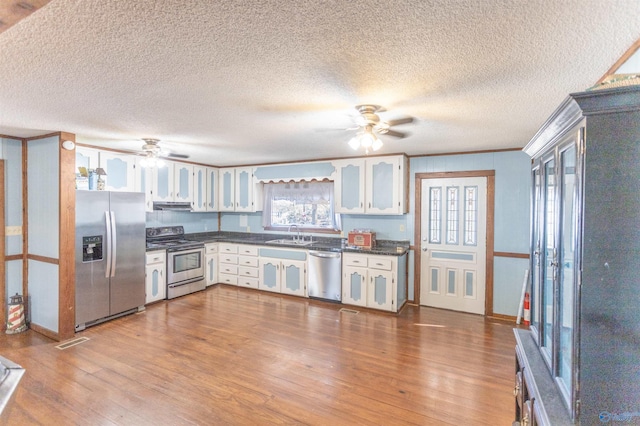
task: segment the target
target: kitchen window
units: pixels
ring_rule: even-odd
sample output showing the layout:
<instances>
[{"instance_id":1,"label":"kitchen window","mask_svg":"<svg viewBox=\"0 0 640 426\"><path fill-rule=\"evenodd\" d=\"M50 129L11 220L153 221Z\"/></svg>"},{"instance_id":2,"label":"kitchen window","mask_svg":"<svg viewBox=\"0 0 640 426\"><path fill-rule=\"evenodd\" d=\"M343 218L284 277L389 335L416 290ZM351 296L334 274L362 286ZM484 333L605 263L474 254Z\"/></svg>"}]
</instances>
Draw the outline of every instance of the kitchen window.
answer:
<instances>
[{"instance_id":1,"label":"kitchen window","mask_svg":"<svg viewBox=\"0 0 640 426\"><path fill-rule=\"evenodd\" d=\"M337 232L341 231L340 216L334 212L334 182L291 182L289 183L270 183L264 184L264 194L263 227L268 230L275 230L288 231L290 226L296 225L298 230L310 232Z\"/></svg>"}]
</instances>

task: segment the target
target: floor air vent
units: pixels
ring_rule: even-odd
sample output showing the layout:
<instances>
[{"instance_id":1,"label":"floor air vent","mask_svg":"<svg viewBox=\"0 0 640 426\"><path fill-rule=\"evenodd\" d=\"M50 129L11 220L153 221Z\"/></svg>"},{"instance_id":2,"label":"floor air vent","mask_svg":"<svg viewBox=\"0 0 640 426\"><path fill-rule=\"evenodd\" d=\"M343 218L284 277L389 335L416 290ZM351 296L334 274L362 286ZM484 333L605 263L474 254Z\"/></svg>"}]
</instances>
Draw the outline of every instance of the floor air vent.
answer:
<instances>
[{"instance_id":1,"label":"floor air vent","mask_svg":"<svg viewBox=\"0 0 640 426\"><path fill-rule=\"evenodd\" d=\"M358 314L359 312L359 311L351 309L343 308L341 308L340 311L341 312L354 314Z\"/></svg>"},{"instance_id":2,"label":"floor air vent","mask_svg":"<svg viewBox=\"0 0 640 426\"><path fill-rule=\"evenodd\" d=\"M85 337L80 337L65 342L60 344L55 347L58 349L63 350L68 348L79 344L89 340L89 338Z\"/></svg>"}]
</instances>

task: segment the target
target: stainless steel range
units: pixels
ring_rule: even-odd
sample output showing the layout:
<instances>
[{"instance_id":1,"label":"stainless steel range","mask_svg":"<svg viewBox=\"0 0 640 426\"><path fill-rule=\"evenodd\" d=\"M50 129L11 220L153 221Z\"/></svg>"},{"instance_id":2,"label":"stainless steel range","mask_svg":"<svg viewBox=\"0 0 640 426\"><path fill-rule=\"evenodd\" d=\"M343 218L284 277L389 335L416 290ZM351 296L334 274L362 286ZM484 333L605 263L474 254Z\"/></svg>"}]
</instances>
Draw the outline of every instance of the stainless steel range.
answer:
<instances>
[{"instance_id":1,"label":"stainless steel range","mask_svg":"<svg viewBox=\"0 0 640 426\"><path fill-rule=\"evenodd\" d=\"M147 249L164 249L167 253L167 300L205 289L206 285L204 277L204 242L185 239L183 226L146 228Z\"/></svg>"}]
</instances>

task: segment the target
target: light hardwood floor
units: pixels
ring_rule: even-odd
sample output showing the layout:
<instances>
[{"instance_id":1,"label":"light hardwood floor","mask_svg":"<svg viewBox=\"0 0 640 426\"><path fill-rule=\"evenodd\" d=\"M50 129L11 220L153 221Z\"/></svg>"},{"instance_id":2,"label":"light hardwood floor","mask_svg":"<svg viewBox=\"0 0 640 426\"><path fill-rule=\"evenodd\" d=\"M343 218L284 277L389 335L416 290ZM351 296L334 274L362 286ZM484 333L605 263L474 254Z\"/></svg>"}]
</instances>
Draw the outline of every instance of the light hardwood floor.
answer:
<instances>
[{"instance_id":1,"label":"light hardwood floor","mask_svg":"<svg viewBox=\"0 0 640 426\"><path fill-rule=\"evenodd\" d=\"M95 326L75 335L91 339L61 351L54 342L31 331L16 335L0 335L0 354L26 368L8 425L244 425L293 424L326 425L510 425L513 418L514 340L511 323L471 315L409 305L398 315L363 310L358 313L341 312L339 305L220 285L202 292L148 306L145 311Z\"/></svg>"}]
</instances>

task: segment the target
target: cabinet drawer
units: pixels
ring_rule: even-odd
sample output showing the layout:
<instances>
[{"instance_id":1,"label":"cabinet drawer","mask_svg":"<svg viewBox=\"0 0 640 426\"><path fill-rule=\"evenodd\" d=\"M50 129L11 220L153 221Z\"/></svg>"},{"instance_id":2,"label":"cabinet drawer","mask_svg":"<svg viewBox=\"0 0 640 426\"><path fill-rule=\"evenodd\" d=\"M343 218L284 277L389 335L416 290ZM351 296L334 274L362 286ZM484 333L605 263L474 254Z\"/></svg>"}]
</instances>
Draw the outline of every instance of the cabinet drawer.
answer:
<instances>
[{"instance_id":1,"label":"cabinet drawer","mask_svg":"<svg viewBox=\"0 0 640 426\"><path fill-rule=\"evenodd\" d=\"M238 253L243 255L252 256L258 256L258 246L243 245L239 245L241 246L238 246Z\"/></svg>"},{"instance_id":2,"label":"cabinet drawer","mask_svg":"<svg viewBox=\"0 0 640 426\"><path fill-rule=\"evenodd\" d=\"M368 266L367 257L363 256L361 256L345 255L343 259L343 264L347 266L366 267Z\"/></svg>"},{"instance_id":3,"label":"cabinet drawer","mask_svg":"<svg viewBox=\"0 0 640 426\"><path fill-rule=\"evenodd\" d=\"M221 264L219 270L220 273L223 273L237 275L238 271L238 267L237 265L227 264Z\"/></svg>"},{"instance_id":4,"label":"cabinet drawer","mask_svg":"<svg viewBox=\"0 0 640 426\"><path fill-rule=\"evenodd\" d=\"M238 253L238 246L235 244L230 244L223 243L219 244L219 252L222 253Z\"/></svg>"},{"instance_id":5,"label":"cabinet drawer","mask_svg":"<svg viewBox=\"0 0 640 426\"><path fill-rule=\"evenodd\" d=\"M220 273L219 276L219 282L221 283L233 285L237 285L238 283L238 277L235 275L230 275L222 273Z\"/></svg>"},{"instance_id":6,"label":"cabinet drawer","mask_svg":"<svg viewBox=\"0 0 640 426\"><path fill-rule=\"evenodd\" d=\"M220 254L219 255L219 261L220 263L231 264L238 264L238 256L233 254L230 254L222 253Z\"/></svg>"},{"instance_id":7,"label":"cabinet drawer","mask_svg":"<svg viewBox=\"0 0 640 426\"><path fill-rule=\"evenodd\" d=\"M387 258L377 257L370 257L368 260L368 267L374 269L387 270L391 270L392 268L392 260Z\"/></svg>"},{"instance_id":8,"label":"cabinet drawer","mask_svg":"<svg viewBox=\"0 0 640 426\"><path fill-rule=\"evenodd\" d=\"M150 252L146 253L146 263L147 265L157 263L164 263L166 260L166 252L164 251L152 251L154 252Z\"/></svg>"},{"instance_id":9,"label":"cabinet drawer","mask_svg":"<svg viewBox=\"0 0 640 426\"><path fill-rule=\"evenodd\" d=\"M258 268L258 257L240 256L238 256L238 264L242 266L254 267Z\"/></svg>"},{"instance_id":10,"label":"cabinet drawer","mask_svg":"<svg viewBox=\"0 0 640 426\"><path fill-rule=\"evenodd\" d=\"M238 274L239 276L248 277L253 277L258 278L259 274L259 270L258 268L250 267L239 266L238 269Z\"/></svg>"},{"instance_id":11,"label":"cabinet drawer","mask_svg":"<svg viewBox=\"0 0 640 426\"><path fill-rule=\"evenodd\" d=\"M247 287L257 289L258 287L258 282L259 282L258 278L246 277L241 277L238 277L237 285L243 287Z\"/></svg>"},{"instance_id":12,"label":"cabinet drawer","mask_svg":"<svg viewBox=\"0 0 640 426\"><path fill-rule=\"evenodd\" d=\"M206 244L205 247L205 254L213 254L218 252L218 244Z\"/></svg>"}]
</instances>

